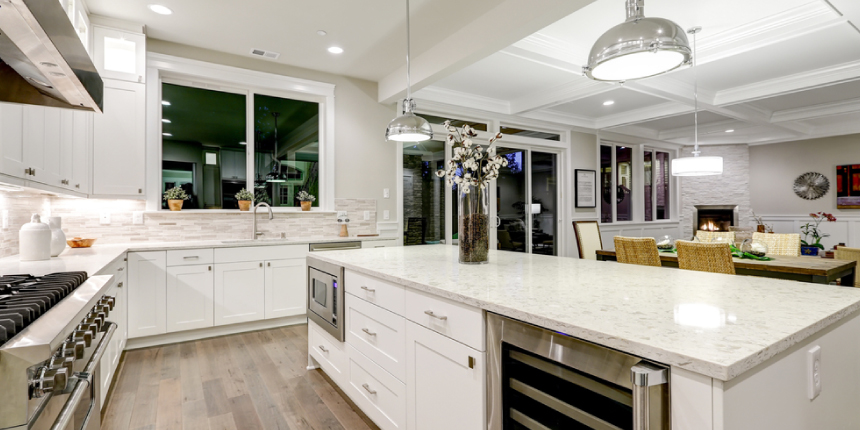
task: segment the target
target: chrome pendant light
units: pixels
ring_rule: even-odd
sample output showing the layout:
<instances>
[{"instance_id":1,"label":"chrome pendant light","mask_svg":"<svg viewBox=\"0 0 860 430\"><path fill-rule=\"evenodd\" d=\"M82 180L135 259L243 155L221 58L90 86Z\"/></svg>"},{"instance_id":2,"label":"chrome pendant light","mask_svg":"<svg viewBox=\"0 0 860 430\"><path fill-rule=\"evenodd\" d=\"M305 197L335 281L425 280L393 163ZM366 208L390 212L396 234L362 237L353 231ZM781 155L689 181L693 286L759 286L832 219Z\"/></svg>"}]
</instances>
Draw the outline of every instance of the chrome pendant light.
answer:
<instances>
[{"instance_id":1,"label":"chrome pendant light","mask_svg":"<svg viewBox=\"0 0 860 430\"><path fill-rule=\"evenodd\" d=\"M698 145L698 92L697 71L695 67L695 54L696 34L701 31L701 27L693 27L688 32L693 35L694 45L693 67L694 75L694 148L692 153L693 157L685 157L672 159L671 166L672 176L700 176L721 175L723 171L723 161L722 157L716 156L711 156L701 157Z\"/></svg>"},{"instance_id":2,"label":"chrome pendant light","mask_svg":"<svg viewBox=\"0 0 860 430\"><path fill-rule=\"evenodd\" d=\"M278 120L279 112L272 112L274 119L274 141L273 158L272 169L266 176L266 182L273 183L281 183L286 182L286 179L281 171L281 164L278 158L278 139L277 135L278 129Z\"/></svg>"},{"instance_id":3,"label":"chrome pendant light","mask_svg":"<svg viewBox=\"0 0 860 430\"><path fill-rule=\"evenodd\" d=\"M406 142L416 142L432 139L433 135L432 129L429 123L423 118L414 114L415 104L411 97L410 40L411 35L410 30L410 23L409 0L406 0L407 47L406 65L407 67L407 96L402 105L402 114L390 122L386 130L386 139L391 141Z\"/></svg>"},{"instance_id":4,"label":"chrome pendant light","mask_svg":"<svg viewBox=\"0 0 860 430\"><path fill-rule=\"evenodd\" d=\"M655 76L690 65L691 53L688 40L684 31L679 25L669 19L644 17L644 0L626 0L627 18L625 22L606 31L594 44L590 52L587 66L582 67L584 74L589 78L600 81L619 82Z\"/></svg>"}]
</instances>

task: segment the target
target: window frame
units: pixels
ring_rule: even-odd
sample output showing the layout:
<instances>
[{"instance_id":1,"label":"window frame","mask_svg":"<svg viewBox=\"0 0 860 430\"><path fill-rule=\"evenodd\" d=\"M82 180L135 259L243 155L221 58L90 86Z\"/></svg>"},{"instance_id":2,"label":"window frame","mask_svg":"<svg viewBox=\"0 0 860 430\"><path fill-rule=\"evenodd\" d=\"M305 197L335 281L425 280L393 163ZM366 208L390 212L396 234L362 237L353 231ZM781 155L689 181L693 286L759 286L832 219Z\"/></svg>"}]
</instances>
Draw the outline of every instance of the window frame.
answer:
<instances>
[{"instance_id":1,"label":"window frame","mask_svg":"<svg viewBox=\"0 0 860 430\"><path fill-rule=\"evenodd\" d=\"M154 53L148 53L147 58L147 79L150 84L146 87L147 110L147 178L146 205L147 211L170 212L161 209L162 118L161 91L164 82L218 91L246 93L246 180L252 184L255 176L254 107L254 94L318 103L319 107L319 194L317 198L320 206L312 208L312 212L334 212L334 174L335 170L334 149L335 110L334 105L335 84L313 81ZM239 213L239 209L195 209L182 212L207 213ZM301 207L272 207L274 212L301 212Z\"/></svg>"},{"instance_id":2,"label":"window frame","mask_svg":"<svg viewBox=\"0 0 860 430\"><path fill-rule=\"evenodd\" d=\"M596 149L596 163L598 174L600 173L600 146L607 146L611 148L611 165L613 169L611 186L613 190L617 187L616 156L617 146L632 148L632 160L631 167L633 187L631 193L632 203L632 210L631 219L627 221L617 221L617 199L611 199L611 208L612 216L610 222L603 222L599 204L597 208L596 216L600 224L608 226L617 225L647 224L652 225L664 223L679 223L678 214L679 201L678 196L678 180L671 173L671 160L677 157L677 149L646 143L630 143L598 138ZM648 150L654 154L661 152L668 154L669 176L669 217L665 219L653 219L656 215L656 190L652 185L652 221L645 221L645 191L644 154ZM602 200L602 184L597 196Z\"/></svg>"}]
</instances>

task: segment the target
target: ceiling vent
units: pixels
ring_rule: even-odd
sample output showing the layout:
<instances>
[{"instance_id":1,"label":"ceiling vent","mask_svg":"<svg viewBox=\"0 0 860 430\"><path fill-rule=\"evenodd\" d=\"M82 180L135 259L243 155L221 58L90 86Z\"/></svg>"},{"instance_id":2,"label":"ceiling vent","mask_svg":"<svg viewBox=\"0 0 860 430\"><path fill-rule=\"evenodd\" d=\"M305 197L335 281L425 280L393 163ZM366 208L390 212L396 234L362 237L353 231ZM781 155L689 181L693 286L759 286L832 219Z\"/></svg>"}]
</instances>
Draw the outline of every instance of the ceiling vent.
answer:
<instances>
[{"instance_id":1,"label":"ceiling vent","mask_svg":"<svg viewBox=\"0 0 860 430\"><path fill-rule=\"evenodd\" d=\"M272 60L277 60L280 55L281 54L275 52L263 50L261 49L252 49L250 52L251 55L261 57Z\"/></svg>"}]
</instances>

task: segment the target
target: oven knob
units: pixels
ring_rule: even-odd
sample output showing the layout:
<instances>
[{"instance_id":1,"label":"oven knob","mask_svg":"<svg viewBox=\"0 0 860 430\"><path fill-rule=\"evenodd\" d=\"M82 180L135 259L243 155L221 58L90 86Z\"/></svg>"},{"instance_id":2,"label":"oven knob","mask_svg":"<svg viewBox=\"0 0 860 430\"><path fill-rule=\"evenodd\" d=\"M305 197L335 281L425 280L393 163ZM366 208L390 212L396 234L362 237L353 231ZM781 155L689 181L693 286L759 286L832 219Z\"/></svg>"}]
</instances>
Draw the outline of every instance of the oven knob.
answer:
<instances>
[{"instance_id":1,"label":"oven knob","mask_svg":"<svg viewBox=\"0 0 860 430\"><path fill-rule=\"evenodd\" d=\"M70 357L54 356L49 360L47 368L54 369L65 368L68 376L74 373L74 369L75 357Z\"/></svg>"},{"instance_id":2,"label":"oven knob","mask_svg":"<svg viewBox=\"0 0 860 430\"><path fill-rule=\"evenodd\" d=\"M84 355L85 344L82 342L65 341L61 346L61 356L68 357L74 357L77 359L82 359Z\"/></svg>"},{"instance_id":3,"label":"oven knob","mask_svg":"<svg viewBox=\"0 0 860 430\"><path fill-rule=\"evenodd\" d=\"M84 323L80 324L76 327L77 332L78 331L89 331L92 335L92 337L96 337L98 333L98 328L95 324Z\"/></svg>"},{"instance_id":4,"label":"oven knob","mask_svg":"<svg viewBox=\"0 0 860 430\"><path fill-rule=\"evenodd\" d=\"M81 341L85 343L86 347L90 347L91 345L93 335L90 331L86 330L75 330L71 336L71 340L79 342Z\"/></svg>"},{"instance_id":5,"label":"oven knob","mask_svg":"<svg viewBox=\"0 0 860 430\"><path fill-rule=\"evenodd\" d=\"M115 305L115 298L110 296L103 296L101 300L99 301L99 305L107 306L109 311L110 310L114 310L113 309Z\"/></svg>"},{"instance_id":6,"label":"oven knob","mask_svg":"<svg viewBox=\"0 0 860 430\"><path fill-rule=\"evenodd\" d=\"M57 369L49 369L43 366L38 373L38 379L31 382L31 398L39 398L51 392L62 392L67 387L68 378L67 369L64 367Z\"/></svg>"},{"instance_id":7,"label":"oven knob","mask_svg":"<svg viewBox=\"0 0 860 430\"><path fill-rule=\"evenodd\" d=\"M103 314L104 319L106 319L109 314L110 310L108 306L106 305L98 304L93 308L93 312Z\"/></svg>"},{"instance_id":8,"label":"oven knob","mask_svg":"<svg viewBox=\"0 0 860 430\"><path fill-rule=\"evenodd\" d=\"M100 332L104 322L104 313L96 313L90 312L85 319L85 323L92 325L95 325L97 330Z\"/></svg>"}]
</instances>

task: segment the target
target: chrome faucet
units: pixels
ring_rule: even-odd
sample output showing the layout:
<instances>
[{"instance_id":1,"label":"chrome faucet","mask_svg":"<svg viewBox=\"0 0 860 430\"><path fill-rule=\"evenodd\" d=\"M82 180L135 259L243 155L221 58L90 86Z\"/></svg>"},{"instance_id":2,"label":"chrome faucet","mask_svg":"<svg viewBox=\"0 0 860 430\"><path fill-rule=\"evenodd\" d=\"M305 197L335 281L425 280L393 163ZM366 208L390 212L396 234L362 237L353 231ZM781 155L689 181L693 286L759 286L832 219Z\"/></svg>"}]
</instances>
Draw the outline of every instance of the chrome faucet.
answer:
<instances>
[{"instance_id":1,"label":"chrome faucet","mask_svg":"<svg viewBox=\"0 0 860 430\"><path fill-rule=\"evenodd\" d=\"M253 215L253 233L252 240L258 239L256 238L264 233L257 231L257 209L261 206L265 206L268 210L269 216L269 220L272 220L274 218L272 209L268 203L261 202L254 206Z\"/></svg>"}]
</instances>

